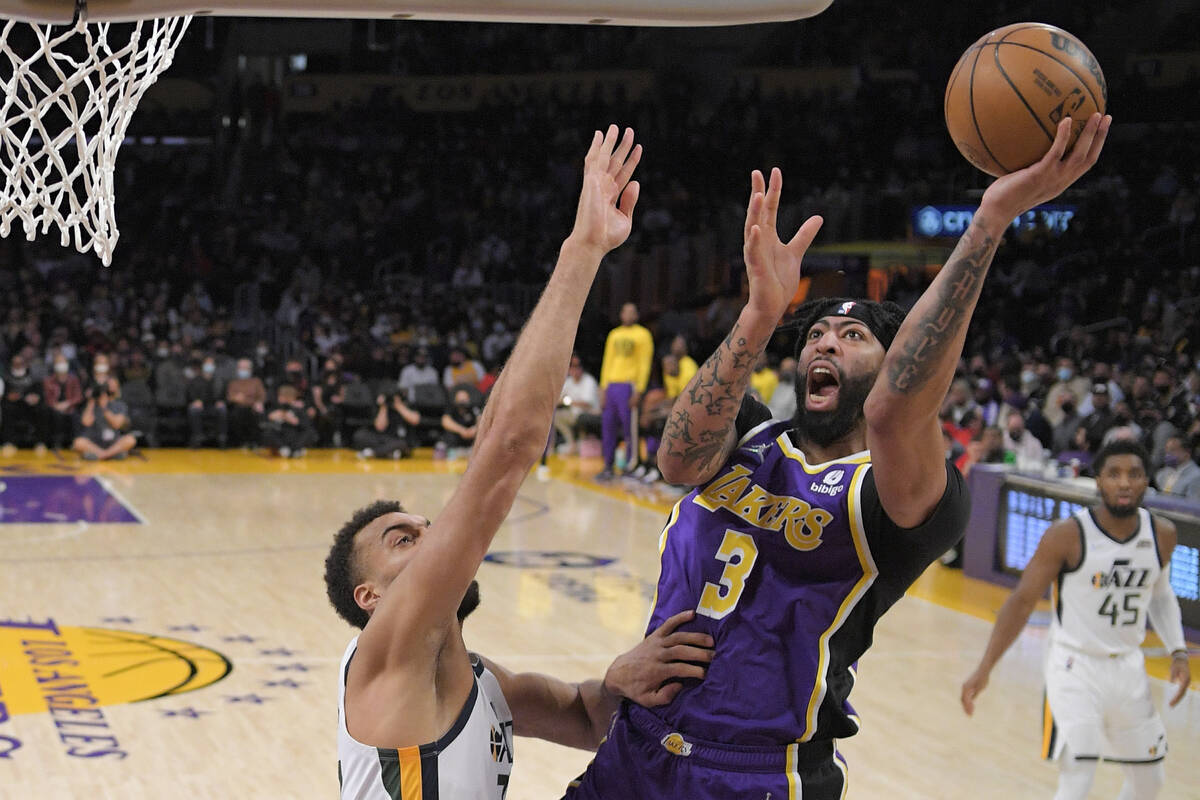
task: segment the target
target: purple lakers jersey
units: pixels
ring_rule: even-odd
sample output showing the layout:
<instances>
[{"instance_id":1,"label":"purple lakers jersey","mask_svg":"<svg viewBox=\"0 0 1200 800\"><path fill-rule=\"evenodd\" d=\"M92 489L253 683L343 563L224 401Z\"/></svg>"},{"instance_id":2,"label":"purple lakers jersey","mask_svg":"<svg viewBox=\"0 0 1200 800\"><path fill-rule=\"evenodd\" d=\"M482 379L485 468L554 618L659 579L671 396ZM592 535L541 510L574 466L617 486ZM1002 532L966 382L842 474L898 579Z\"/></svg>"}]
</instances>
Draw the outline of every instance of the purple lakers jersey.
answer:
<instances>
[{"instance_id":1,"label":"purple lakers jersey","mask_svg":"<svg viewBox=\"0 0 1200 800\"><path fill-rule=\"evenodd\" d=\"M810 464L788 436L791 423L767 421L748 431L718 474L676 504L660 539L661 571L649 631L680 610L695 609L696 619L686 627L711 634L716 653L704 680L689 682L670 704L653 712L678 731L709 741L758 746L850 736L858 730L858 718L848 701L858 659L871 643L873 625L923 570L961 536L969 507L960 474L949 465L946 494L928 522L915 529L901 529L891 523L878 502L869 451L821 464Z\"/></svg>"}]
</instances>

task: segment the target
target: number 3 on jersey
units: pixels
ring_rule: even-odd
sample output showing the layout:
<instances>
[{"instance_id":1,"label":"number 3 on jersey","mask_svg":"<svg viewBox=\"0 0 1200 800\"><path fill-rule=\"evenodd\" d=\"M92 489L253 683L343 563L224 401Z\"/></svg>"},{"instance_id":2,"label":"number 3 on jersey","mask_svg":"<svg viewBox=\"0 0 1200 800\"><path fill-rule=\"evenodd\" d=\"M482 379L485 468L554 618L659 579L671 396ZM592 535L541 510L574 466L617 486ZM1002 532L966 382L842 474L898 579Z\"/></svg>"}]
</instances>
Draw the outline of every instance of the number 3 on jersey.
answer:
<instances>
[{"instance_id":1,"label":"number 3 on jersey","mask_svg":"<svg viewBox=\"0 0 1200 800\"><path fill-rule=\"evenodd\" d=\"M728 529L714 557L726 564L719 579L720 585L706 582L697 608L697 613L716 619L720 619L728 615L736 606L745 587L745 583L755 563L758 552L753 538L749 534Z\"/></svg>"}]
</instances>

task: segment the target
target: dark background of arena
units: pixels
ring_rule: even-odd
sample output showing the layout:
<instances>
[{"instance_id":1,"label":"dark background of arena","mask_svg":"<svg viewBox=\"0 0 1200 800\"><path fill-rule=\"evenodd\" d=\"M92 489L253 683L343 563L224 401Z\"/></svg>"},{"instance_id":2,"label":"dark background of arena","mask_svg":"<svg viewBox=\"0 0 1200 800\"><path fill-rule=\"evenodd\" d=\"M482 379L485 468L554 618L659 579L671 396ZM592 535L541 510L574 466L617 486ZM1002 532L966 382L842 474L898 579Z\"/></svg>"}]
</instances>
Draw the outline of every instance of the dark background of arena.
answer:
<instances>
[{"instance_id":1,"label":"dark background of arena","mask_svg":"<svg viewBox=\"0 0 1200 800\"><path fill-rule=\"evenodd\" d=\"M849 270L821 277L824 286L861 292L862 242L912 242L886 259L888 297L910 305L928 280L926 266L947 244L913 238L910 221L914 206L975 203L989 180L959 157L944 130L941 98L950 69L964 48L992 27L1029 19L1057 24L1084 39L1104 67L1115 126L1101 163L1065 198L1079 209L1065 235L1035 231L1007 238L973 321L961 374L979 401L1035 408L1054 384L1055 359L1071 358L1082 375L1111 373L1152 446L1155 426L1167 419L1196 453L1200 391L1196 343L1200 245L1195 220L1200 174L1200 3L1067 1L923 4L838 0L826 13L795 23L712 29L671 29L379 21L196 19L167 74L138 109L117 163L117 218L122 234L111 268L59 245L55 234L30 244L17 234L0 243L0 349L6 381L11 357L23 351L42 372L59 346L72 345L72 369L87 376L96 352L113 353L116 375L153 384L161 344L188 370L211 354L229 377L233 358L268 347L255 366L273 384L288 359L298 359L312 382L335 355L340 380L385 390L422 346L440 371L453 345L494 367L535 300L572 221L582 153L592 130L611 122L634 126L647 152L638 175L644 186L631 241L607 261L585 315L577 346L590 372L597 373L605 336L623 300L636 300L658 343L684 332L698 362L705 358L740 309L742 220L750 169L780 166L786 178L781 227L791 231L808 213L824 214L822 263ZM785 334L771 348L775 359L792 349Z\"/></svg>"}]
</instances>

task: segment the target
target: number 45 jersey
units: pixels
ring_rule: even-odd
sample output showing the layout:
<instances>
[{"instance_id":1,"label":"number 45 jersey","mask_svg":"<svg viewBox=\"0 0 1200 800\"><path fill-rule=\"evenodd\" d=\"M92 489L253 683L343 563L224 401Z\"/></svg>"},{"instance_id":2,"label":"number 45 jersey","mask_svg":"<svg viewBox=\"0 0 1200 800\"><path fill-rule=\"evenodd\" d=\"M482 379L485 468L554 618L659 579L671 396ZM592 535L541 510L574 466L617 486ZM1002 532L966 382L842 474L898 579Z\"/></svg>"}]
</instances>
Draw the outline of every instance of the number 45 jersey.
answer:
<instances>
[{"instance_id":1,"label":"number 45 jersey","mask_svg":"<svg viewBox=\"0 0 1200 800\"><path fill-rule=\"evenodd\" d=\"M1052 641L1091 655L1107 656L1131 652L1140 646L1145 636L1147 614L1154 586L1160 575L1161 569L1153 519L1146 509L1138 508L1139 525L1135 534L1124 542L1112 538L1098 523L1089 508L1079 511L1073 517L1080 530L1082 556L1079 566L1058 576L1053 595L1054 612L1051 624Z\"/></svg>"},{"instance_id":2,"label":"number 45 jersey","mask_svg":"<svg viewBox=\"0 0 1200 800\"><path fill-rule=\"evenodd\" d=\"M674 508L660 539L661 571L649 631L682 610L696 609L696 617L686 628L712 634L716 651L704 681L689 681L670 704L652 711L685 736L734 745L759 746L851 736L860 724L847 698L856 679L857 660L871 644L874 624L930 564L962 536L970 504L960 473L948 463L946 492L926 523L908 530L893 524L879 502L869 451L821 464L809 464L789 436L790 422L764 422L750 429L714 478L682 499ZM739 423L754 409L743 408Z\"/></svg>"}]
</instances>

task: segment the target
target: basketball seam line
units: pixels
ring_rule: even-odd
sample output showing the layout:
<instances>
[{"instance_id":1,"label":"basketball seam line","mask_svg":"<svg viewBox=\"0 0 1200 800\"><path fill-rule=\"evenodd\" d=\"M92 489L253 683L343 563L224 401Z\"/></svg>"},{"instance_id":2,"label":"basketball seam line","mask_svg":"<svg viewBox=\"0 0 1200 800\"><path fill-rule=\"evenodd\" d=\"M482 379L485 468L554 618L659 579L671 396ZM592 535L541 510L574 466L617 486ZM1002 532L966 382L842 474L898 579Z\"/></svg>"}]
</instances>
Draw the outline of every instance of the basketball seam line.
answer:
<instances>
[{"instance_id":1,"label":"basketball seam line","mask_svg":"<svg viewBox=\"0 0 1200 800\"><path fill-rule=\"evenodd\" d=\"M971 55L974 50L980 49L985 45L979 44L973 45L964 52L956 64L948 82L946 90L944 94L943 111L943 115L948 121L947 111L948 113L950 95L959 75L963 70Z\"/></svg>"},{"instance_id":2,"label":"basketball seam line","mask_svg":"<svg viewBox=\"0 0 1200 800\"><path fill-rule=\"evenodd\" d=\"M977 137L991 159L1000 169L1006 172L1012 172L1005 165L1001 163L992 151L983 135L979 125L975 111L974 94L974 78L977 65L980 57L982 53L983 47L980 47L971 68L970 80L968 86L969 100L972 122L976 131Z\"/></svg>"},{"instance_id":3,"label":"basketball seam line","mask_svg":"<svg viewBox=\"0 0 1200 800\"><path fill-rule=\"evenodd\" d=\"M963 69L972 48L967 50L960 58L953 71L948 82L943 101L943 116L948 122L949 116L948 114L951 92L956 82L958 76Z\"/></svg>"},{"instance_id":4,"label":"basketball seam line","mask_svg":"<svg viewBox=\"0 0 1200 800\"><path fill-rule=\"evenodd\" d=\"M1099 110L1100 106L1096 99L1094 94L1083 77L1069 64L1057 57L1045 51L1024 43L1016 42L1001 41L996 43L997 45L1001 44L1028 49L1046 56L1054 61L1071 73L1079 81L1082 88L1086 91L1094 106ZM1107 81L1104 81L1105 93L1107 95ZM1094 74L1090 77L1095 78Z\"/></svg>"},{"instance_id":5,"label":"basketball seam line","mask_svg":"<svg viewBox=\"0 0 1200 800\"><path fill-rule=\"evenodd\" d=\"M999 58L999 44L1003 43L1003 40L997 43L994 52L994 62L1001 75L1025 108L1026 108L1035 123L1046 136L1053 143L1055 137L1043 124L1037 113L1032 107L1010 77L1002 65ZM1037 52L1043 52L1035 50Z\"/></svg>"}]
</instances>

